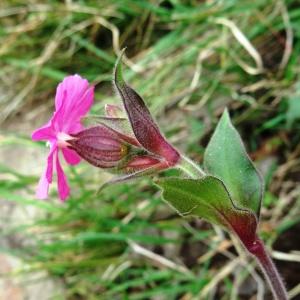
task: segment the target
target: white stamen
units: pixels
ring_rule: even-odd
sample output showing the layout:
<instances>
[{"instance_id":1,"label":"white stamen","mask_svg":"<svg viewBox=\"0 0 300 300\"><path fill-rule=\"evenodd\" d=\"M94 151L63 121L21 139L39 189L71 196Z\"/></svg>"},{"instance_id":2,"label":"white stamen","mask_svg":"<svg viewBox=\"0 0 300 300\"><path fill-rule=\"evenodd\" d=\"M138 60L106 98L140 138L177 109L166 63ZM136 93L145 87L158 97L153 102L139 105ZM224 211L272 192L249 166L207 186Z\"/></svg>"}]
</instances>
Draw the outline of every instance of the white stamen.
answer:
<instances>
[{"instance_id":1,"label":"white stamen","mask_svg":"<svg viewBox=\"0 0 300 300\"><path fill-rule=\"evenodd\" d=\"M67 141L73 139L73 137L63 132L59 132L57 135L57 144L59 148L67 148L69 145Z\"/></svg>"}]
</instances>

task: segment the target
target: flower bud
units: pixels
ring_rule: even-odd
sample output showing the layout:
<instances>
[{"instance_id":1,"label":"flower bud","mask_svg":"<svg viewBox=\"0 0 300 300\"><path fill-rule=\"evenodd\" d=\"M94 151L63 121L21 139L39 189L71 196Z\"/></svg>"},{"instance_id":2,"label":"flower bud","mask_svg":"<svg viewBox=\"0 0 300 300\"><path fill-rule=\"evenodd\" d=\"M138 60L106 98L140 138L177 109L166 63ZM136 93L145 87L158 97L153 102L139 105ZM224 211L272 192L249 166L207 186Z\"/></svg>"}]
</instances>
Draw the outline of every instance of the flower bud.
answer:
<instances>
[{"instance_id":1,"label":"flower bud","mask_svg":"<svg viewBox=\"0 0 300 300\"><path fill-rule=\"evenodd\" d=\"M129 145L121 139L115 132L108 128L104 126L96 126L82 131L74 135L72 139L68 140L68 144L70 145L70 148L77 152L77 154L94 166L102 168L112 168L116 167L120 165L121 161L128 153Z\"/></svg>"}]
</instances>

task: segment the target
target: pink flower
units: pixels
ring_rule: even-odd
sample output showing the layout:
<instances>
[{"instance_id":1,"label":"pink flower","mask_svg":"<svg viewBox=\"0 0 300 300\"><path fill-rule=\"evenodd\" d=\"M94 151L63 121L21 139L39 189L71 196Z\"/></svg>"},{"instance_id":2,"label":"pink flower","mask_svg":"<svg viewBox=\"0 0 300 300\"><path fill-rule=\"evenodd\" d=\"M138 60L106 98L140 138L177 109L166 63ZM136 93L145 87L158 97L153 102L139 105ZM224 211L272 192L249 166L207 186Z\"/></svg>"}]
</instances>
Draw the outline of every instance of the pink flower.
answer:
<instances>
[{"instance_id":1,"label":"pink flower","mask_svg":"<svg viewBox=\"0 0 300 300\"><path fill-rule=\"evenodd\" d=\"M76 134L71 135L71 139L68 140L68 147L73 150L82 158L97 167L110 170L115 174L120 174L120 176L115 177L101 187L109 184L137 178L143 176L148 176L170 168L175 168L180 162L182 158L180 154L167 140L161 132L159 127L153 118L143 99L124 81L122 74L121 62L122 54L117 61L114 73L114 82L116 89L122 100L124 108L109 104L105 106L105 116L91 118L96 122L95 126L84 130Z\"/></svg>"},{"instance_id":2,"label":"pink flower","mask_svg":"<svg viewBox=\"0 0 300 300\"><path fill-rule=\"evenodd\" d=\"M47 198L48 194L49 186L52 182L53 172L53 162L56 170L58 190L59 195L61 200L65 200L69 195L70 191L66 176L60 163L59 156L59 149L62 153L66 162L71 165L75 165L80 162L80 158L76 152L67 148L68 144L66 141L71 138L70 135L75 134L82 130L81 118L87 114L93 102L94 92L94 88L90 86L87 80L82 78L78 75L75 75L67 77L58 85L55 98L55 111L49 122L32 133L32 139L36 141L43 140L48 141L50 145L50 151L47 160L47 165L46 169L42 175L39 182L36 194L38 198L43 199Z\"/></svg>"}]
</instances>

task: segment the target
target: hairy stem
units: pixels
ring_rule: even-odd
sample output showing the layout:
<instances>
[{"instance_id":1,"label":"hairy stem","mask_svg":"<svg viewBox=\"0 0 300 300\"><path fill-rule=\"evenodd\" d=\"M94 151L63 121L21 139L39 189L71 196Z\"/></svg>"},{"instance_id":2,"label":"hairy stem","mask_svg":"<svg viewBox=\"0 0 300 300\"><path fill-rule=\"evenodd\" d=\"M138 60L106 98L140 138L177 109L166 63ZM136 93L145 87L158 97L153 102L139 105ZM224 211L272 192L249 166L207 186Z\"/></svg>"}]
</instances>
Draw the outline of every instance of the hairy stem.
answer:
<instances>
[{"instance_id":1,"label":"hairy stem","mask_svg":"<svg viewBox=\"0 0 300 300\"><path fill-rule=\"evenodd\" d=\"M267 252L263 243L261 240L257 239L257 241L250 247L249 251L257 260L270 286L275 300L287 300L288 298L287 292L285 288L284 284L271 258Z\"/></svg>"},{"instance_id":2,"label":"hairy stem","mask_svg":"<svg viewBox=\"0 0 300 300\"><path fill-rule=\"evenodd\" d=\"M206 175L204 171L201 168L201 167L188 158L182 155L181 158L178 168L190 177L193 178L200 178Z\"/></svg>"}]
</instances>

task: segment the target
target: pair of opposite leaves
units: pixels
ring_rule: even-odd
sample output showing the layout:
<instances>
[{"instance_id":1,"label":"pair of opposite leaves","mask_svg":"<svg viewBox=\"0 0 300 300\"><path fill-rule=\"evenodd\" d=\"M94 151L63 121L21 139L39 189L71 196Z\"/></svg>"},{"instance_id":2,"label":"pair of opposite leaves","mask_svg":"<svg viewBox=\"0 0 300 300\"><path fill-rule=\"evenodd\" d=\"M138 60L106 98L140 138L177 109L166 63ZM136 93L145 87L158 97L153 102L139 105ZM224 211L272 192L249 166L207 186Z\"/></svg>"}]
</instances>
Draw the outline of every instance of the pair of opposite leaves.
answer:
<instances>
[{"instance_id":1,"label":"pair of opposite leaves","mask_svg":"<svg viewBox=\"0 0 300 300\"><path fill-rule=\"evenodd\" d=\"M163 198L181 214L185 216L190 215L201 217L212 223L220 225L236 233L247 248L252 246L256 239L256 232L260 211L261 201L263 194L263 181L246 152L240 136L232 124L227 110L225 110L206 149L204 156L204 165L205 169L209 175L203 177L199 179L167 178L159 180L157 184L163 189Z\"/></svg>"}]
</instances>

